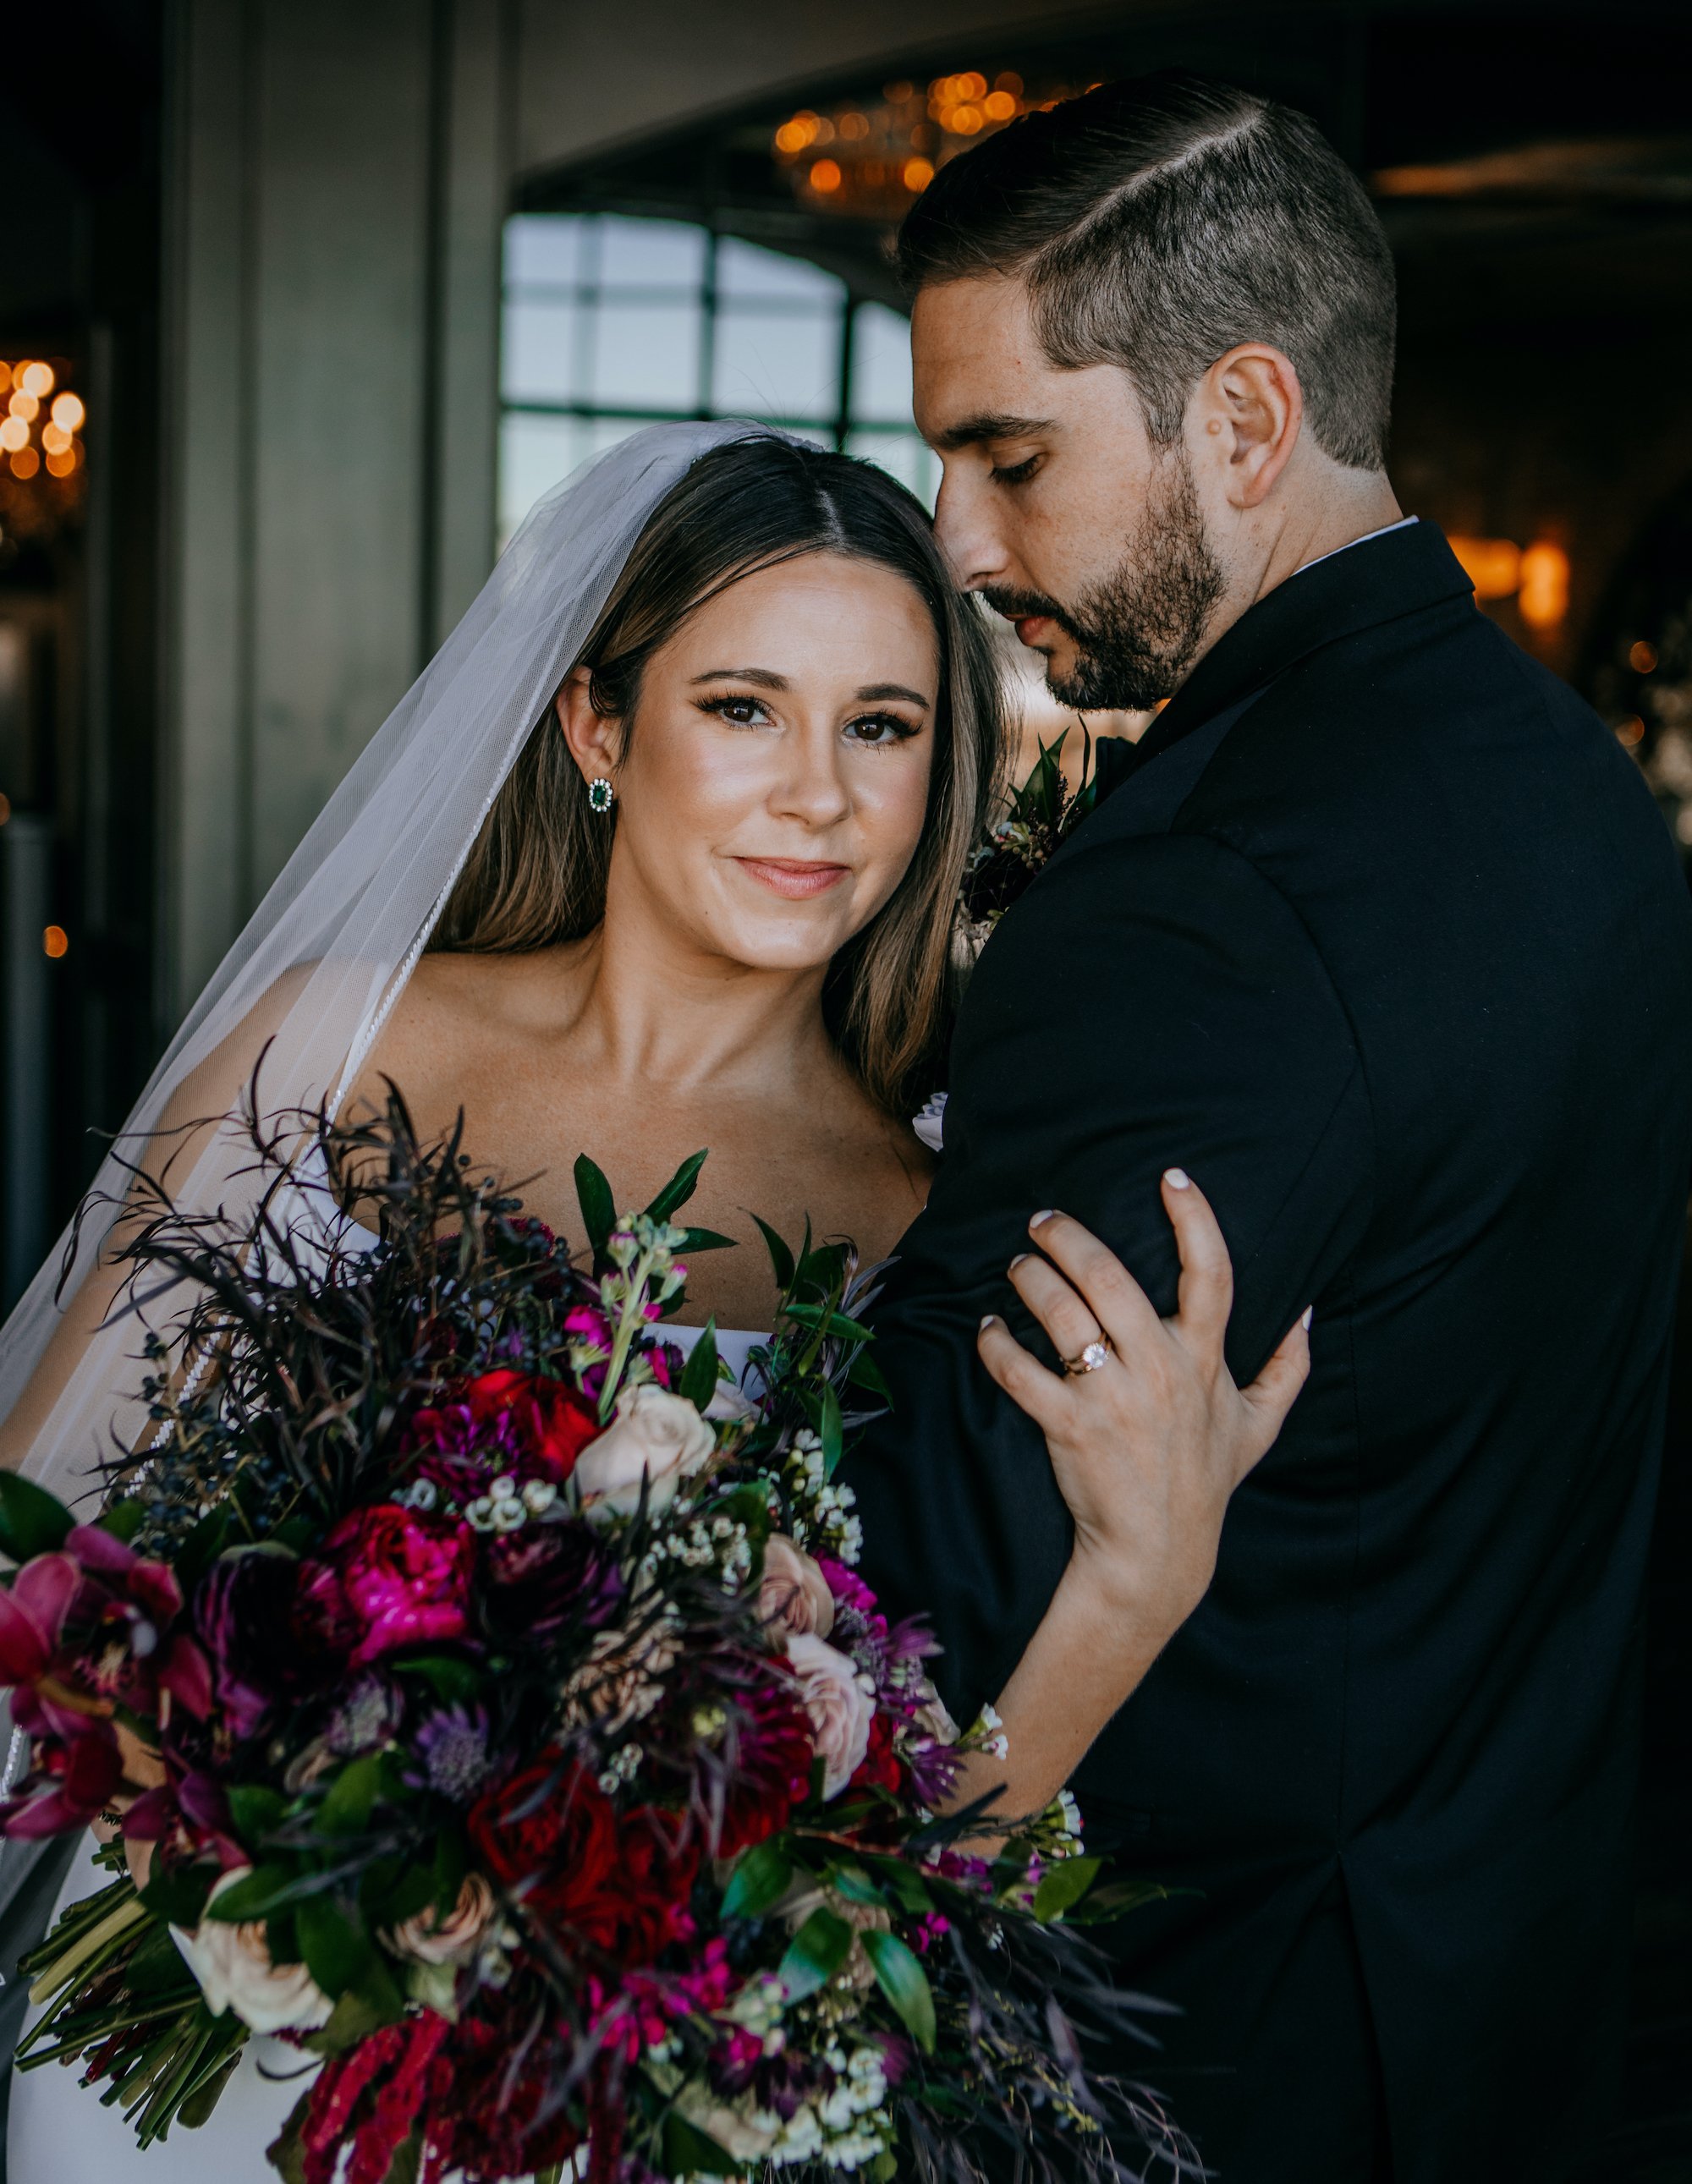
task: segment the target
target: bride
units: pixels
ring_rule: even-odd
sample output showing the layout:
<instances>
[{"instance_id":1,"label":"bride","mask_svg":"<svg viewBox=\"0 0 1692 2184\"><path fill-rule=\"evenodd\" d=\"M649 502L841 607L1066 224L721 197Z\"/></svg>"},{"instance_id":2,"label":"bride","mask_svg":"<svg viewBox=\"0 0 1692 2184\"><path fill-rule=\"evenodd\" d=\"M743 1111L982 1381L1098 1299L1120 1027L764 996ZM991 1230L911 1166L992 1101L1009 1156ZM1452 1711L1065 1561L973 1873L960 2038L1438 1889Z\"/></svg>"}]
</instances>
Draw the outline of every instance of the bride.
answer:
<instances>
[{"instance_id":1,"label":"bride","mask_svg":"<svg viewBox=\"0 0 1692 2184\"><path fill-rule=\"evenodd\" d=\"M227 1115L258 1067L265 1107L368 1108L395 1082L425 1138L464 1121L479 1167L518 1180L528 1208L567 1234L577 1225L571 1162L585 1148L612 1178L621 1204L645 1203L689 1153L711 1149L690 1218L754 1246L697 1259L684 1317L718 1321L723 1354L741 1359L776 1302L753 1212L783 1233L851 1236L865 1259L885 1256L924 1202L933 1158L906 1119L930 1084L943 1032L954 904L966 855L997 791L1002 705L986 634L950 585L919 504L871 467L750 426L685 426L638 434L541 504L461 627L348 777L191 1015L127 1127L188 1207L239 1209L254 1184ZM1159 1324L1122 1268L1071 1223L1047 1218L1014 1279L1064 1357L1103 1330L1116 1345L1106 1368L1064 1380L1041 1369L997 1322L983 1328L983 1366L1042 1424L1076 1531L1072 1566L1002 1700L1006 1755L974 1760L960 1796L997 1784L1008 1814L1043 1808L1207 1583L1227 1494L1273 1439L1305 1371L1298 1329L1255 1387L1237 1392L1220 1359L1228 1299L1226 1251L1198 1192L1172 1174L1164 1192L1187 1268L1178 1319ZM47 1268L8 1327L0 1375L4 1457L67 1494L110 1439L141 1446L135 1326L94 1237L84 1233L60 1295ZM55 2067L13 2075L8 2143L11 2184L121 2171L142 2160L122 2118ZM255 2039L208 2126L171 2145L175 2179L253 2179L298 2090L299 2050ZM305 1189L291 1217L343 1229L358 1214ZM60 1891L61 1904L89 1889L86 1851ZM120 1167L96 1190L120 1203Z\"/></svg>"}]
</instances>

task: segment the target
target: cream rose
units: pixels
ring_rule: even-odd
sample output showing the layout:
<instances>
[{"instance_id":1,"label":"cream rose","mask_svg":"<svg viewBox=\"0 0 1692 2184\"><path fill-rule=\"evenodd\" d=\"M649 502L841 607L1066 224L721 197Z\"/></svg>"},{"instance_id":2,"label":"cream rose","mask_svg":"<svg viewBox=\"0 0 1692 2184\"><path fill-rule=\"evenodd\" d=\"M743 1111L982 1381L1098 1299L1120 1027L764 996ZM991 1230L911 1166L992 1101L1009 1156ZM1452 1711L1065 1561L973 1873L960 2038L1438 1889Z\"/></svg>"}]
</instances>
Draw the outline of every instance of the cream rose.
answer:
<instances>
[{"instance_id":1,"label":"cream rose","mask_svg":"<svg viewBox=\"0 0 1692 2184\"><path fill-rule=\"evenodd\" d=\"M758 1612L766 1626L789 1637L810 1634L826 1639L833 1628L835 1603L818 1563L785 1535L773 1534L766 1542Z\"/></svg>"},{"instance_id":2,"label":"cream rose","mask_svg":"<svg viewBox=\"0 0 1692 2184\"><path fill-rule=\"evenodd\" d=\"M319 2028L328 2020L334 2005L316 1985L304 1964L277 1967L270 1959L264 1922L225 1922L206 1917L193 1932L173 1925L170 1930L178 1948L200 1986L209 2010L215 2016L230 2009L254 2031L260 2034ZM211 1892L207 1908L252 1869L244 1867L224 1873Z\"/></svg>"},{"instance_id":3,"label":"cream rose","mask_svg":"<svg viewBox=\"0 0 1692 2184\"><path fill-rule=\"evenodd\" d=\"M699 1471L715 1451L712 1431L692 1403L651 1384L644 1384L621 1398L614 1421L578 1457L574 1474L585 1510L631 1513L638 1505L643 1475L648 1483L648 1507L656 1511L667 1506L682 1479Z\"/></svg>"},{"instance_id":4,"label":"cream rose","mask_svg":"<svg viewBox=\"0 0 1692 2184\"><path fill-rule=\"evenodd\" d=\"M445 1919L438 1921L432 1908L415 1914L385 1936L396 1953L430 1965L465 1964L474 1953L495 1911L494 1897L487 1881L477 1873L466 1876L453 1908Z\"/></svg>"},{"instance_id":5,"label":"cream rose","mask_svg":"<svg viewBox=\"0 0 1692 2184\"><path fill-rule=\"evenodd\" d=\"M798 1679L812 1724L815 1752L824 1761L824 1798L833 1799L845 1786L867 1755L874 1704L851 1660L813 1634L800 1634L789 1639L788 1659Z\"/></svg>"}]
</instances>

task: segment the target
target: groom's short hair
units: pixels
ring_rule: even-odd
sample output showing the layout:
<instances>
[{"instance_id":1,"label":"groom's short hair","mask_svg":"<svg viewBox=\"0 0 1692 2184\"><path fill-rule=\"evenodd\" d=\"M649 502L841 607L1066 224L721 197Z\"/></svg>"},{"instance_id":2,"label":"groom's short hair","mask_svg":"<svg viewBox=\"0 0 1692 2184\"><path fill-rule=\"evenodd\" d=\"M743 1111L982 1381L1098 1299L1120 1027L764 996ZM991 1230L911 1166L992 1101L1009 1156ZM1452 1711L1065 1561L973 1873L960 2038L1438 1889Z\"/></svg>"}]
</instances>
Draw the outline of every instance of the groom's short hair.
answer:
<instances>
[{"instance_id":1,"label":"groom's short hair","mask_svg":"<svg viewBox=\"0 0 1692 2184\"><path fill-rule=\"evenodd\" d=\"M1333 460L1357 468L1382 468L1389 414L1396 315L1394 270L1384 230L1358 179L1309 119L1263 96L1170 71L1114 83L1020 120L944 165L905 220L898 241L899 269L908 292L954 279L1008 274L1026 281L1043 348L1058 367L1118 365L1134 380L1154 440L1175 441L1192 388L1215 359L1242 342L1265 341L1287 354L1298 375L1314 440Z\"/></svg>"}]
</instances>

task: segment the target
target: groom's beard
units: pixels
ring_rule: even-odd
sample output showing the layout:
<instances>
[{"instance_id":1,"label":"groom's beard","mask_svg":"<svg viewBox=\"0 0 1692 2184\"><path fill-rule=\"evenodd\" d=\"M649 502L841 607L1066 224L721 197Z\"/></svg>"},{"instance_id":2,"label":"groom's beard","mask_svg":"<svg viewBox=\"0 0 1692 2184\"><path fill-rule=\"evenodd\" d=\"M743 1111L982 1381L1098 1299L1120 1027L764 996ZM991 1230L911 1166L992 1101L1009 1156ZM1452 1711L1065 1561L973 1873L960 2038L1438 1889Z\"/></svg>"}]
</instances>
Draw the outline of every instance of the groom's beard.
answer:
<instances>
[{"instance_id":1,"label":"groom's beard","mask_svg":"<svg viewBox=\"0 0 1692 2184\"><path fill-rule=\"evenodd\" d=\"M996 611L1012 619L1036 615L1047 617L1068 635L1075 648L1073 662L1062 671L1048 662L1046 681L1053 698L1075 710L1147 710L1174 694L1197 659L1226 582L1207 538L1187 454L1183 448L1165 459L1164 473L1120 564L1109 576L1081 593L1069 609L1037 593L987 587L981 595Z\"/></svg>"}]
</instances>

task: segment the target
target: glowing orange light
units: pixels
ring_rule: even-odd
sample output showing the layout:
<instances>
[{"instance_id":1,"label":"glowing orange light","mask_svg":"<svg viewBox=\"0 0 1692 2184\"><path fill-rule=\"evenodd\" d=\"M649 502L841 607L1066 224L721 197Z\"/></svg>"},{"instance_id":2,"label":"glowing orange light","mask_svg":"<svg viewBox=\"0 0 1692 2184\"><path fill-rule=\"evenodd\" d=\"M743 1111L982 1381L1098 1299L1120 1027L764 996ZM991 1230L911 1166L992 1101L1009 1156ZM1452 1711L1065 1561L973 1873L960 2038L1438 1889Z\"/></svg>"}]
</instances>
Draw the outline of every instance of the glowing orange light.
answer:
<instances>
[{"instance_id":1,"label":"glowing orange light","mask_svg":"<svg viewBox=\"0 0 1692 2184\"><path fill-rule=\"evenodd\" d=\"M70 435L54 423L49 422L42 427L42 448L48 455L64 453L70 446Z\"/></svg>"},{"instance_id":2,"label":"glowing orange light","mask_svg":"<svg viewBox=\"0 0 1692 2184\"><path fill-rule=\"evenodd\" d=\"M81 398L75 393L67 390L58 394L52 404L51 415L53 423L67 433L73 433L81 428L86 419L86 408Z\"/></svg>"},{"instance_id":3,"label":"glowing orange light","mask_svg":"<svg viewBox=\"0 0 1692 2184\"><path fill-rule=\"evenodd\" d=\"M983 117L980 109L973 104L965 104L956 109L948 126L956 133L969 136L979 133L983 125Z\"/></svg>"},{"instance_id":4,"label":"glowing orange light","mask_svg":"<svg viewBox=\"0 0 1692 2184\"><path fill-rule=\"evenodd\" d=\"M0 827L9 822L12 809L9 800L3 794L0 794Z\"/></svg>"},{"instance_id":5,"label":"glowing orange light","mask_svg":"<svg viewBox=\"0 0 1692 2184\"><path fill-rule=\"evenodd\" d=\"M1006 91L996 90L987 95L982 103L985 114L990 120L1003 122L1014 117L1017 102L1014 96Z\"/></svg>"},{"instance_id":6,"label":"glowing orange light","mask_svg":"<svg viewBox=\"0 0 1692 2184\"><path fill-rule=\"evenodd\" d=\"M11 386L12 376L10 365L4 361L0 361L0 392L3 392Z\"/></svg>"},{"instance_id":7,"label":"glowing orange light","mask_svg":"<svg viewBox=\"0 0 1692 2184\"><path fill-rule=\"evenodd\" d=\"M20 376L25 391L38 399L46 398L52 391L56 379L51 365L41 361L32 361L25 366Z\"/></svg>"},{"instance_id":8,"label":"glowing orange light","mask_svg":"<svg viewBox=\"0 0 1692 2184\"><path fill-rule=\"evenodd\" d=\"M46 466L50 475L55 477L64 477L71 474L76 466L76 453L74 445L59 452L49 452L46 457Z\"/></svg>"},{"instance_id":9,"label":"glowing orange light","mask_svg":"<svg viewBox=\"0 0 1692 2184\"><path fill-rule=\"evenodd\" d=\"M62 958L68 953L70 944L68 934L63 928L53 924L50 924L44 928L42 943L45 954L50 958L56 960Z\"/></svg>"},{"instance_id":10,"label":"glowing orange light","mask_svg":"<svg viewBox=\"0 0 1692 2184\"><path fill-rule=\"evenodd\" d=\"M1522 580L1522 551L1509 540L1463 537L1453 536L1449 543L1474 588L1477 599L1484 600L1505 598L1515 594Z\"/></svg>"},{"instance_id":11,"label":"glowing orange light","mask_svg":"<svg viewBox=\"0 0 1692 2184\"><path fill-rule=\"evenodd\" d=\"M831 193L840 188L842 180L842 172L838 164L831 159L823 159L814 163L810 170L808 178L812 187L820 193Z\"/></svg>"},{"instance_id":12,"label":"glowing orange light","mask_svg":"<svg viewBox=\"0 0 1692 2184\"><path fill-rule=\"evenodd\" d=\"M1636 673L1647 674L1654 671L1658 663L1658 655L1656 649L1646 640L1640 639L1630 647L1628 656L1628 664Z\"/></svg>"},{"instance_id":13,"label":"glowing orange light","mask_svg":"<svg viewBox=\"0 0 1692 2184\"><path fill-rule=\"evenodd\" d=\"M33 421L38 412L39 402L31 392L14 391L9 398L8 407L9 415L28 421Z\"/></svg>"},{"instance_id":14,"label":"glowing orange light","mask_svg":"<svg viewBox=\"0 0 1692 2184\"><path fill-rule=\"evenodd\" d=\"M0 421L0 451L14 452L27 446L30 436L28 421L20 417L8 415Z\"/></svg>"},{"instance_id":15,"label":"glowing orange light","mask_svg":"<svg viewBox=\"0 0 1692 2184\"><path fill-rule=\"evenodd\" d=\"M979 73L971 71L958 80L961 95L966 99L977 100L985 95L988 88L986 78Z\"/></svg>"},{"instance_id":16,"label":"glowing orange light","mask_svg":"<svg viewBox=\"0 0 1692 2184\"><path fill-rule=\"evenodd\" d=\"M1617 739L1626 748L1633 749L1642 741L1645 733L1645 723L1638 715L1628 716L1617 725L1615 730Z\"/></svg>"},{"instance_id":17,"label":"glowing orange light","mask_svg":"<svg viewBox=\"0 0 1692 2184\"><path fill-rule=\"evenodd\" d=\"M932 181L935 171L932 164L924 158L914 157L905 161L902 172L902 178L906 188L913 192L920 192Z\"/></svg>"},{"instance_id":18,"label":"glowing orange light","mask_svg":"<svg viewBox=\"0 0 1692 2184\"><path fill-rule=\"evenodd\" d=\"M890 104L898 106L905 104L914 96L915 87L908 80L896 80L884 86L884 96Z\"/></svg>"},{"instance_id":19,"label":"glowing orange light","mask_svg":"<svg viewBox=\"0 0 1692 2184\"><path fill-rule=\"evenodd\" d=\"M21 479L27 479L35 476L41 467L41 455L35 448L27 446L13 453L10 458L11 467L15 476Z\"/></svg>"},{"instance_id":20,"label":"glowing orange light","mask_svg":"<svg viewBox=\"0 0 1692 2184\"><path fill-rule=\"evenodd\" d=\"M860 112L852 111L842 115L839 125L839 133L844 140L856 142L867 136L869 132L869 124L867 117Z\"/></svg>"},{"instance_id":21,"label":"glowing orange light","mask_svg":"<svg viewBox=\"0 0 1692 2184\"><path fill-rule=\"evenodd\" d=\"M1570 574L1569 557L1561 546L1549 540L1540 540L1526 549L1521 557L1518 604L1524 621L1535 630L1550 629L1561 623L1567 611Z\"/></svg>"},{"instance_id":22,"label":"glowing orange light","mask_svg":"<svg viewBox=\"0 0 1692 2184\"><path fill-rule=\"evenodd\" d=\"M995 79L995 92L1008 94L1014 99L1021 97L1025 87L1023 79L1013 71L1004 71Z\"/></svg>"}]
</instances>

